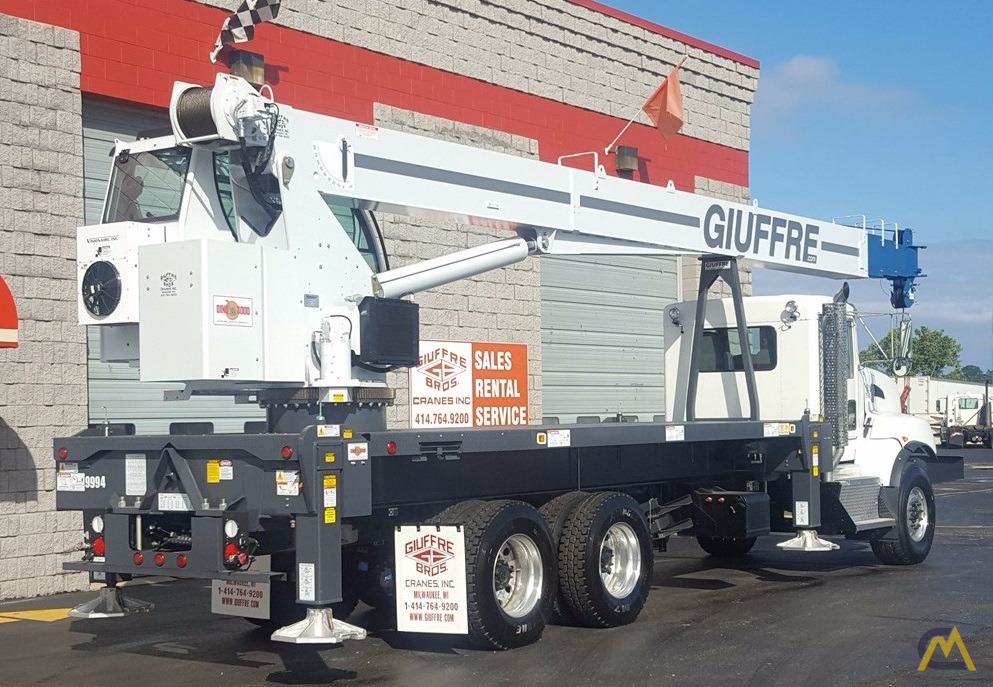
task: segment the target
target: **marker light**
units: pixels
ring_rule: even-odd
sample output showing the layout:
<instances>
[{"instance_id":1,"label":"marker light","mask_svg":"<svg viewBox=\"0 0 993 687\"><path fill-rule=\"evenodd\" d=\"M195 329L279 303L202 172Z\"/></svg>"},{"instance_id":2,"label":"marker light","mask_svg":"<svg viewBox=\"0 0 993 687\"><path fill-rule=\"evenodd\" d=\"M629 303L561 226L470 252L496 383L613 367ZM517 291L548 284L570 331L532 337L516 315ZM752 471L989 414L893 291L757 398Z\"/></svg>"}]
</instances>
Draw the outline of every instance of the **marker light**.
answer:
<instances>
[{"instance_id":1,"label":"marker light","mask_svg":"<svg viewBox=\"0 0 993 687\"><path fill-rule=\"evenodd\" d=\"M105 541L103 537L97 536L92 543L92 550L95 555L100 556L105 555L106 549Z\"/></svg>"},{"instance_id":2,"label":"marker light","mask_svg":"<svg viewBox=\"0 0 993 687\"><path fill-rule=\"evenodd\" d=\"M165 559L165 555L161 552L155 553L154 561L156 566L160 566L164 565Z\"/></svg>"},{"instance_id":3,"label":"marker light","mask_svg":"<svg viewBox=\"0 0 993 687\"><path fill-rule=\"evenodd\" d=\"M395 454L397 450L397 445L395 441L389 440L386 445L387 452L391 455Z\"/></svg>"},{"instance_id":4,"label":"marker light","mask_svg":"<svg viewBox=\"0 0 993 687\"><path fill-rule=\"evenodd\" d=\"M225 521L224 528L224 532L227 537L232 539L238 535L239 529L237 522L229 519Z\"/></svg>"},{"instance_id":5,"label":"marker light","mask_svg":"<svg viewBox=\"0 0 993 687\"><path fill-rule=\"evenodd\" d=\"M58 457L63 460L67 458L68 454L68 451L66 447L60 447L58 450Z\"/></svg>"},{"instance_id":6,"label":"marker light","mask_svg":"<svg viewBox=\"0 0 993 687\"><path fill-rule=\"evenodd\" d=\"M289 446L283 446L281 450L281 455L283 459L290 459L293 454L293 449Z\"/></svg>"}]
</instances>

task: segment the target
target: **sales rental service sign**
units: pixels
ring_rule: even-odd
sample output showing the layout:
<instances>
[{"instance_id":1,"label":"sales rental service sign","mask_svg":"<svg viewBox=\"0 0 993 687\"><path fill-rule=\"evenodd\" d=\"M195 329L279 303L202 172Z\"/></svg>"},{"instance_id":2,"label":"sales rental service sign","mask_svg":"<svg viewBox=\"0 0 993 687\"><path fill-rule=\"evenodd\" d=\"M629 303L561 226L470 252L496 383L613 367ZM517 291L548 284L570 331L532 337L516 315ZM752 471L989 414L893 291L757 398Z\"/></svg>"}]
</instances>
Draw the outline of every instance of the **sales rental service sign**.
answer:
<instances>
[{"instance_id":1,"label":"sales rental service sign","mask_svg":"<svg viewBox=\"0 0 993 687\"><path fill-rule=\"evenodd\" d=\"M526 344L479 342L456 342L421 340L418 365L410 369L410 427L417 428L491 427L528 424L528 361Z\"/></svg>"}]
</instances>

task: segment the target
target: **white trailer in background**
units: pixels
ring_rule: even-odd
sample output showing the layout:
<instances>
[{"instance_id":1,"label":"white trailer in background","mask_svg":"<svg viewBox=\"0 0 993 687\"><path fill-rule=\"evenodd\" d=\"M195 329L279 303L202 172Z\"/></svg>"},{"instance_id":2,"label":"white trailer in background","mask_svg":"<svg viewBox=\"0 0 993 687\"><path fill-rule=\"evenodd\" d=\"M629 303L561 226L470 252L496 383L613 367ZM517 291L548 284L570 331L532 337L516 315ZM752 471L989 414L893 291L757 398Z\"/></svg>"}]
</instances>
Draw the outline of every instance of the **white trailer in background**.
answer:
<instances>
[{"instance_id":1,"label":"white trailer in background","mask_svg":"<svg viewBox=\"0 0 993 687\"><path fill-rule=\"evenodd\" d=\"M989 391L986 383L921 376L904 378L904 411L927 420L931 425L935 436L942 446L962 447L968 444L981 444L987 447L993 447L993 434L990 427L990 416Z\"/></svg>"}]
</instances>

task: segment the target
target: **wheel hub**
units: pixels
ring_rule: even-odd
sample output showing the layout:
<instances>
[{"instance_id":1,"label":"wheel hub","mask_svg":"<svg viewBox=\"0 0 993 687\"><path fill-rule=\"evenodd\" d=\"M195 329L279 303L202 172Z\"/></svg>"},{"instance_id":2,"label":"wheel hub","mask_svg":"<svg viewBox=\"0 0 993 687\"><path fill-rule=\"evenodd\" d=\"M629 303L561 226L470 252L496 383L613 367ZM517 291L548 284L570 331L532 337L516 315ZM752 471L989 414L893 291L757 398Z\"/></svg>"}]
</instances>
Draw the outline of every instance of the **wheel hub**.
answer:
<instances>
[{"instance_id":1,"label":"wheel hub","mask_svg":"<svg viewBox=\"0 0 993 687\"><path fill-rule=\"evenodd\" d=\"M610 527L601 543L600 552L600 575L605 591L615 598L622 599L630 595L637 586L642 570L641 548L637 534L629 524L619 521Z\"/></svg>"},{"instance_id":2,"label":"wheel hub","mask_svg":"<svg viewBox=\"0 0 993 687\"><path fill-rule=\"evenodd\" d=\"M927 500L921 487L914 487L909 493L907 502L906 517L907 528L911 539L915 542L921 541L925 536L927 532L929 524L929 514Z\"/></svg>"},{"instance_id":3,"label":"wheel hub","mask_svg":"<svg viewBox=\"0 0 993 687\"><path fill-rule=\"evenodd\" d=\"M523 534L514 534L503 542L499 548L494 564L492 577L494 596L501 609L508 615L515 618L523 617L532 611L540 601L543 578L543 572L541 554L535 542L529 537Z\"/></svg>"}]
</instances>

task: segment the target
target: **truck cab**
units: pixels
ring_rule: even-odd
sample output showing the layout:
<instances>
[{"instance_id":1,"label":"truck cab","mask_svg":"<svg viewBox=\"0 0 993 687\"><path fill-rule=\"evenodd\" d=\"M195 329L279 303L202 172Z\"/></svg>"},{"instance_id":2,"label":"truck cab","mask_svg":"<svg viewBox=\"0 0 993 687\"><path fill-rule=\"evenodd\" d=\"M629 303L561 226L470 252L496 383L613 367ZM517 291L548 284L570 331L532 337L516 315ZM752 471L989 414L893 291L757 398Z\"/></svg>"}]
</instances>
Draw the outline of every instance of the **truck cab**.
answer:
<instances>
[{"instance_id":1,"label":"truck cab","mask_svg":"<svg viewBox=\"0 0 993 687\"><path fill-rule=\"evenodd\" d=\"M824 307L833 303L830 297L800 295L747 297L743 299L748 339L758 399L758 421L775 422L806 412L831 419L833 409L844 409L834 425L844 437L835 437L834 454L822 470L876 478L888 485L897 455L908 446L936 455L931 428L925 420L901 413L898 387L894 379L857 362L859 346L855 324L855 308L845 303L843 325L837 333L823 325ZM743 353L731 298L706 301L704 329L697 361L698 378L694 412L688 412L688 387L692 372L691 357L696 303L689 300L669 307L665 325L666 357L666 418L677 423L693 417L701 419L747 418L750 414ZM825 375L830 365L836 365L842 399L825 399ZM829 348L837 353L831 362L826 353ZM826 337L837 337L832 347Z\"/></svg>"}]
</instances>

